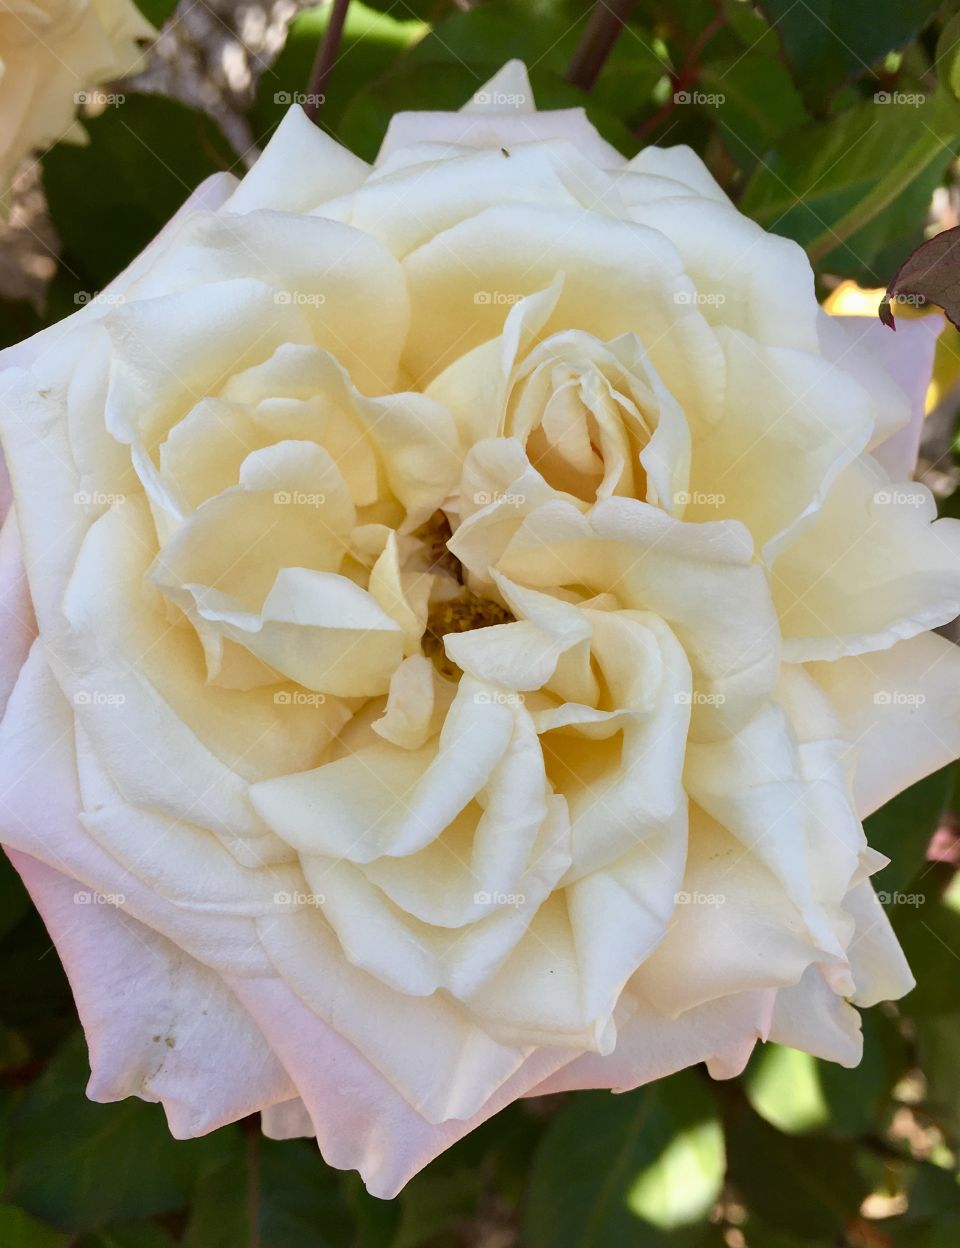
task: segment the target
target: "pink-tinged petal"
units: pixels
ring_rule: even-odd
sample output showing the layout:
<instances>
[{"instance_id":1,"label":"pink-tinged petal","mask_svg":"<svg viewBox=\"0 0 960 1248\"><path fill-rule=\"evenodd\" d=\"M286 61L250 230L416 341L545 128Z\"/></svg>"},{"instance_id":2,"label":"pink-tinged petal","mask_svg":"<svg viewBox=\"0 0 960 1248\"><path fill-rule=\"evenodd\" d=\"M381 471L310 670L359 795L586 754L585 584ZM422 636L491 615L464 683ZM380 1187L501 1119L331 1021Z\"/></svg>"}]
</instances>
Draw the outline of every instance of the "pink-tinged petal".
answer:
<instances>
[{"instance_id":1,"label":"pink-tinged petal","mask_svg":"<svg viewBox=\"0 0 960 1248\"><path fill-rule=\"evenodd\" d=\"M35 642L23 667L0 725L0 840L8 849L21 850L90 889L106 894L123 894L127 913L164 935L195 958L224 971L250 975L271 973L272 967L260 948L253 919L243 914L219 913L213 923L209 916L166 899L156 889L117 861L96 841L77 816L83 805L78 780L73 708L67 702L51 674L40 642ZM155 836L148 818L134 807L126 807L131 843L150 844ZM96 793L96 806L102 804L102 794Z\"/></svg>"},{"instance_id":2,"label":"pink-tinged petal","mask_svg":"<svg viewBox=\"0 0 960 1248\"><path fill-rule=\"evenodd\" d=\"M859 815L864 818L899 792L960 756L960 647L934 633L924 633L885 650L807 666L810 673L830 696L843 721L845 738L851 742L850 753L855 762L854 795Z\"/></svg>"},{"instance_id":3,"label":"pink-tinged petal","mask_svg":"<svg viewBox=\"0 0 960 1248\"><path fill-rule=\"evenodd\" d=\"M5 519L10 506L12 497L10 481L6 466L5 458L0 448L0 525Z\"/></svg>"},{"instance_id":4,"label":"pink-tinged petal","mask_svg":"<svg viewBox=\"0 0 960 1248\"><path fill-rule=\"evenodd\" d=\"M261 1111L261 1127L264 1135L269 1139L282 1140L296 1138L313 1137L315 1133L312 1120L301 1098L297 1097L266 1108Z\"/></svg>"},{"instance_id":5,"label":"pink-tinged petal","mask_svg":"<svg viewBox=\"0 0 960 1248\"><path fill-rule=\"evenodd\" d=\"M19 539L16 516L11 512L0 528L0 633L3 639L0 643L0 718L3 713L22 666L25 661L36 632L36 627Z\"/></svg>"},{"instance_id":6,"label":"pink-tinged petal","mask_svg":"<svg viewBox=\"0 0 960 1248\"><path fill-rule=\"evenodd\" d=\"M570 1057L560 1050L537 1050L513 1076L504 1082L474 1117L429 1125L352 1045L325 1024L279 979L229 978L229 984L256 1021L291 1076L312 1119L321 1152L328 1163L338 1169L358 1169L372 1195L387 1199L394 1197L415 1173L486 1119L542 1082Z\"/></svg>"},{"instance_id":7,"label":"pink-tinged petal","mask_svg":"<svg viewBox=\"0 0 960 1248\"><path fill-rule=\"evenodd\" d=\"M93 1101L110 1102L132 1096L163 1103L171 1132L177 1139L195 1137L279 1102L288 1101L295 1089L255 1024L217 974L185 955L180 948L124 913L120 896L95 894L29 856L12 850L8 855L27 886L55 944L69 978L87 1040L92 1073L87 1092Z\"/></svg>"},{"instance_id":8,"label":"pink-tinged petal","mask_svg":"<svg viewBox=\"0 0 960 1248\"><path fill-rule=\"evenodd\" d=\"M937 338L945 322L941 315L932 315L916 319L902 319L898 322L896 339L877 317L842 317L834 318L848 331L871 360L876 376L888 376L903 393L909 407L909 421L872 449L872 453L894 480L908 480L915 471L924 419L926 394L931 378ZM852 361L844 354L841 365L849 369Z\"/></svg>"},{"instance_id":9,"label":"pink-tinged petal","mask_svg":"<svg viewBox=\"0 0 960 1248\"><path fill-rule=\"evenodd\" d=\"M616 1050L606 1057L588 1053L567 1064L530 1091L529 1096L587 1088L607 1088L617 1091L629 1090L705 1060L715 1078L731 1078L742 1071L757 1040L767 1037L776 995L773 989L744 992L697 1007L671 1019L640 1001L631 1015L619 1025Z\"/></svg>"},{"instance_id":10,"label":"pink-tinged petal","mask_svg":"<svg viewBox=\"0 0 960 1248\"><path fill-rule=\"evenodd\" d=\"M849 1067L857 1066L864 1050L859 1012L829 987L818 966L811 966L797 984L778 992L769 1037L773 1041Z\"/></svg>"}]
</instances>

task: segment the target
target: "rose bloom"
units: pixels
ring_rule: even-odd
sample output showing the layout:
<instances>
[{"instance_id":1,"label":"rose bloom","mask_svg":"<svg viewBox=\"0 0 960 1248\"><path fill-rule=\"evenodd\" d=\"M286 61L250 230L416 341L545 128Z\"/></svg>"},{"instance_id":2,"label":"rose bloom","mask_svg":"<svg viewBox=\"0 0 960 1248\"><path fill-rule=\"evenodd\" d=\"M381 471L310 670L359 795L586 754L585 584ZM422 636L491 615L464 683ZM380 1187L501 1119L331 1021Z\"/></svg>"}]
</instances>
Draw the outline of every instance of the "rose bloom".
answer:
<instances>
[{"instance_id":1,"label":"rose bloom","mask_svg":"<svg viewBox=\"0 0 960 1248\"><path fill-rule=\"evenodd\" d=\"M372 169L292 110L250 174L212 178L101 300L4 355L0 419L16 505L3 529L3 592L13 629L3 657L9 700L0 731L0 834L58 944L90 1044L92 1098L161 1100L174 1135L191 1137L259 1110L269 1136L314 1135L332 1166L360 1169L372 1193L388 1197L436 1154L516 1097L584 1087L628 1089L702 1060L717 1078L738 1074L760 1038L853 1066L862 1054L857 1006L901 996L913 982L868 878L886 862L866 845L860 818L960 752L960 655L932 630L960 611L960 529L910 477L936 326L917 320L887 341L880 323L832 320L819 310L803 252L740 216L690 149L647 149L628 163L574 110L536 113L523 67L511 62L464 112L397 115Z\"/></svg>"},{"instance_id":2,"label":"rose bloom","mask_svg":"<svg viewBox=\"0 0 960 1248\"><path fill-rule=\"evenodd\" d=\"M83 128L74 120L78 102L86 89L136 71L141 55L138 41L152 37L156 33L131 0L5 0L0 10L0 192L6 191L20 161L33 151L63 140L84 141Z\"/></svg>"}]
</instances>

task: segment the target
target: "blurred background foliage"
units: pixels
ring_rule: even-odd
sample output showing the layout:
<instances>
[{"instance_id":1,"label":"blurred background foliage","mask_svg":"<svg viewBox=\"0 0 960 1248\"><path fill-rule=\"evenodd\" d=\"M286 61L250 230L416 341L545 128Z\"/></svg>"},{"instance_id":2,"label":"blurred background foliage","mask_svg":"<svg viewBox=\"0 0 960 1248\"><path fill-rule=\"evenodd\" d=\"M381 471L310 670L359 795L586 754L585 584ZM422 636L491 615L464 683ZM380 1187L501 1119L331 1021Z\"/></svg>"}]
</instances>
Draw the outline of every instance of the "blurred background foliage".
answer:
<instances>
[{"instance_id":1,"label":"blurred background foliage","mask_svg":"<svg viewBox=\"0 0 960 1248\"><path fill-rule=\"evenodd\" d=\"M265 1141L252 1121L188 1142L173 1142L157 1106L136 1102L102 1107L85 1101L86 1057L66 982L42 925L5 860L0 876L0 1248L631 1248L953 1248L960 1240L960 801L953 767L917 785L869 820L870 841L893 860L875 879L920 984L903 1002L864 1012L865 1058L859 1069L845 1070L773 1045L758 1049L741 1079L715 1084L697 1069L625 1095L583 1093L515 1104L435 1162L392 1203L369 1199L356 1177L328 1169L308 1141ZM526 60L541 107L583 104L606 137L629 156L646 143L690 143L745 213L806 247L829 309L874 316L880 292L903 257L926 236L958 223L957 156L960 151L960 0L614 0L630 17L589 92L569 82L571 58L589 36L589 0L353 0L319 123L361 156L372 158L394 110L459 107L509 56ZM208 173L248 167L293 98L307 91L311 65L330 18L330 6L304 7L295 0L139 0L161 33L142 74L119 87L124 103L87 111L88 145L58 145L22 169L0 233L0 346L61 318L102 290ZM949 326L940 340L920 469L946 514L960 515L956 438L960 390L960 340Z\"/></svg>"}]
</instances>

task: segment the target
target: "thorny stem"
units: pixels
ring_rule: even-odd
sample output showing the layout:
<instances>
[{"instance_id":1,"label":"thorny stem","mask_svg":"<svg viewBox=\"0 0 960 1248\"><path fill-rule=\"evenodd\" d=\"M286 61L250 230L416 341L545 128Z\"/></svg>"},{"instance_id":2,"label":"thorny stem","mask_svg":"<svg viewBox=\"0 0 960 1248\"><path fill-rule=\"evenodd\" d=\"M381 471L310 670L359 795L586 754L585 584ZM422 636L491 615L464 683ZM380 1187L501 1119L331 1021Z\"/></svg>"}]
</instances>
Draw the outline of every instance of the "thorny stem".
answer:
<instances>
[{"instance_id":1,"label":"thorny stem","mask_svg":"<svg viewBox=\"0 0 960 1248\"><path fill-rule=\"evenodd\" d=\"M599 74L635 4L635 0L597 0L588 20L582 39L574 53L565 75L566 81L586 91L592 88Z\"/></svg>"},{"instance_id":2,"label":"thorny stem","mask_svg":"<svg viewBox=\"0 0 960 1248\"><path fill-rule=\"evenodd\" d=\"M326 95L330 77L338 58L346 15L350 0L332 0L332 11L326 32L318 47L311 71L304 110L307 116L313 121L317 121L320 109Z\"/></svg>"}]
</instances>

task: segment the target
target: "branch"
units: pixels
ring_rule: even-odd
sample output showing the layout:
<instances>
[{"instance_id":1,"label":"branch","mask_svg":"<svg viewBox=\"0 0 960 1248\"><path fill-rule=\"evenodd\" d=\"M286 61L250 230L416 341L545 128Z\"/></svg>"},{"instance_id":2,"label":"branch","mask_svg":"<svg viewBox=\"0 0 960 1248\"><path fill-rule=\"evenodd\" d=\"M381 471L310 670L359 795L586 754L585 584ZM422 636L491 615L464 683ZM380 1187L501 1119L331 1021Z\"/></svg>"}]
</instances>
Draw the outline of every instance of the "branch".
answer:
<instances>
[{"instance_id":1,"label":"branch","mask_svg":"<svg viewBox=\"0 0 960 1248\"><path fill-rule=\"evenodd\" d=\"M597 0L589 18L581 41L574 53L565 75L566 81L586 91L592 88L618 37L635 4L635 0Z\"/></svg>"},{"instance_id":2,"label":"branch","mask_svg":"<svg viewBox=\"0 0 960 1248\"><path fill-rule=\"evenodd\" d=\"M350 0L332 0L332 12L324 37L319 44L313 64L307 89L304 111L311 120L316 122L327 92L328 83L338 58L346 15Z\"/></svg>"}]
</instances>

